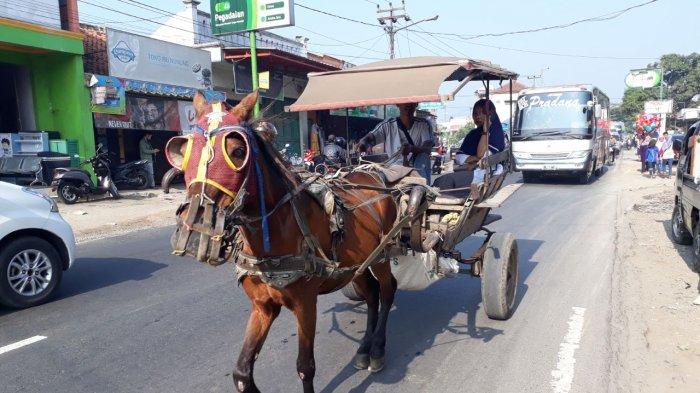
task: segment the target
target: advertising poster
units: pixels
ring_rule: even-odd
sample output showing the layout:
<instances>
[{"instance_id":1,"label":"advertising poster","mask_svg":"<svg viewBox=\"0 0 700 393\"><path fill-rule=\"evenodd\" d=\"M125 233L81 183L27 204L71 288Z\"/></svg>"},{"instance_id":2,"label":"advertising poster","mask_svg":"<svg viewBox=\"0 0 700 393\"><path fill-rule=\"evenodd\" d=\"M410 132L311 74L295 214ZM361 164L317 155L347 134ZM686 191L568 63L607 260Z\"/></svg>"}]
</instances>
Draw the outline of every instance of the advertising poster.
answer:
<instances>
[{"instance_id":1,"label":"advertising poster","mask_svg":"<svg viewBox=\"0 0 700 393\"><path fill-rule=\"evenodd\" d=\"M292 0L211 0L211 26L213 35L221 35L254 30L261 30L294 25L294 5Z\"/></svg>"},{"instance_id":2,"label":"advertising poster","mask_svg":"<svg viewBox=\"0 0 700 393\"><path fill-rule=\"evenodd\" d=\"M658 86L661 82L661 74L660 70L656 69L643 69L641 70L633 70L629 72L625 79L625 83L627 87L632 88L650 88Z\"/></svg>"},{"instance_id":3,"label":"advertising poster","mask_svg":"<svg viewBox=\"0 0 700 393\"><path fill-rule=\"evenodd\" d=\"M147 130L174 131L179 132L181 127L177 101L153 97L126 97L126 111L124 115L120 115L97 113L94 114L96 128L113 128Z\"/></svg>"},{"instance_id":4,"label":"advertising poster","mask_svg":"<svg viewBox=\"0 0 700 393\"><path fill-rule=\"evenodd\" d=\"M112 76L92 75L90 82L91 100L91 112L113 114L124 114L126 106L125 93L124 87L120 79Z\"/></svg>"},{"instance_id":5,"label":"advertising poster","mask_svg":"<svg viewBox=\"0 0 700 393\"><path fill-rule=\"evenodd\" d=\"M191 101L178 101L178 109L180 120L180 128L183 135L187 135L194 132L196 125L197 125L195 108Z\"/></svg>"},{"instance_id":6,"label":"advertising poster","mask_svg":"<svg viewBox=\"0 0 700 393\"><path fill-rule=\"evenodd\" d=\"M283 88L283 73L278 71L266 71L258 73L261 75L268 73L267 74L266 89L261 83L259 86L259 90L260 96L271 99L282 100L284 99ZM249 64L243 62L239 62L234 64L234 84L235 92L239 94L247 94L252 92L252 81L251 72Z\"/></svg>"},{"instance_id":7,"label":"advertising poster","mask_svg":"<svg viewBox=\"0 0 700 393\"><path fill-rule=\"evenodd\" d=\"M120 78L132 79L161 84L180 86L198 89L200 88L207 89L211 88L212 67L210 53L206 51L117 30L107 28L107 43L109 71L110 75Z\"/></svg>"}]
</instances>

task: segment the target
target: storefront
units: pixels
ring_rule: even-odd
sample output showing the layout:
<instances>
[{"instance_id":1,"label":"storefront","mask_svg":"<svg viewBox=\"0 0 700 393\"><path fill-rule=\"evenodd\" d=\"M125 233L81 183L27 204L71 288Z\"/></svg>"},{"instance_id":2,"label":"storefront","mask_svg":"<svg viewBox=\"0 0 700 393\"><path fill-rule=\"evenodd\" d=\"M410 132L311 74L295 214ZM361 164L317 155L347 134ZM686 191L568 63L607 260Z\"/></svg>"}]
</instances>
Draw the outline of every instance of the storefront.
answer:
<instances>
[{"instance_id":1,"label":"storefront","mask_svg":"<svg viewBox=\"0 0 700 393\"><path fill-rule=\"evenodd\" d=\"M146 133L152 134L151 145L161 151L153 157L156 183L170 167L162 153L167 142L173 136L190 132L195 120L192 99L198 90L207 90L211 88L211 62L209 52L112 29L102 29L92 26L83 26L92 48L101 55L86 62L88 70L96 70L96 74L90 75L90 86L96 138L98 143L102 143L120 162L129 162L140 159L139 143ZM221 100L225 100L227 95L210 91L211 95L216 95ZM109 76L98 74L108 70Z\"/></svg>"},{"instance_id":2,"label":"storefront","mask_svg":"<svg viewBox=\"0 0 700 393\"><path fill-rule=\"evenodd\" d=\"M0 134L4 134L3 139L9 139L12 153L22 155L34 155L46 149L47 141L41 147L22 142L20 133L43 131L45 137L77 140L79 156L87 157L94 153L94 140L89 105L89 95L85 88L82 57L83 53L83 34L8 19L0 18Z\"/></svg>"}]
</instances>

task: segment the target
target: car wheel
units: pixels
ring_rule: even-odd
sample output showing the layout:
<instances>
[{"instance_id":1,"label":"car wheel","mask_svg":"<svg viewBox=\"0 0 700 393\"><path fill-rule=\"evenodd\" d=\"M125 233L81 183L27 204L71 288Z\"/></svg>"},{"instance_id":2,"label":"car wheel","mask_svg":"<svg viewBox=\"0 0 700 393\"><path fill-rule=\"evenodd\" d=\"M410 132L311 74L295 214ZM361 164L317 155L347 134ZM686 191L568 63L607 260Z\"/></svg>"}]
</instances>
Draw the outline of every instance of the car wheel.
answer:
<instances>
[{"instance_id":1,"label":"car wheel","mask_svg":"<svg viewBox=\"0 0 700 393\"><path fill-rule=\"evenodd\" d=\"M79 191L72 183L63 182L58 185L57 191L57 196L63 203L68 204L73 204L79 201L80 196Z\"/></svg>"},{"instance_id":2,"label":"car wheel","mask_svg":"<svg viewBox=\"0 0 700 393\"><path fill-rule=\"evenodd\" d=\"M671 229L672 239L675 243L685 245L689 245L693 243L693 238L690 232L686 228L682 213L681 207L677 204L674 208L672 216Z\"/></svg>"},{"instance_id":3,"label":"car wheel","mask_svg":"<svg viewBox=\"0 0 700 393\"><path fill-rule=\"evenodd\" d=\"M0 252L0 303L13 308L24 308L34 306L42 303L49 299L59 284L62 276L62 263L58 252L49 242L37 237L29 236L16 239L5 245Z\"/></svg>"}]
</instances>

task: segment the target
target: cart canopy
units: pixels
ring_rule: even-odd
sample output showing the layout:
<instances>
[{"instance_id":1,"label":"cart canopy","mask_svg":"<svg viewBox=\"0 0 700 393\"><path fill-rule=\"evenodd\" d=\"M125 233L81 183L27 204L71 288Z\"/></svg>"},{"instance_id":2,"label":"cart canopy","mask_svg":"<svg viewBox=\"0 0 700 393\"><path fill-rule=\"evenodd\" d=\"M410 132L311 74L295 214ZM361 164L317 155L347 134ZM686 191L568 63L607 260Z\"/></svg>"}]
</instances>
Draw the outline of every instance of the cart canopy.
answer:
<instances>
[{"instance_id":1,"label":"cart canopy","mask_svg":"<svg viewBox=\"0 0 700 393\"><path fill-rule=\"evenodd\" d=\"M375 62L344 70L308 74L309 80L304 91L297 101L285 110L292 112L348 108L375 105L445 101L453 100L455 95L468 81L517 79L517 74L487 61L449 57L412 57ZM440 95L438 91L441 84L446 81L460 81L459 86L449 94Z\"/></svg>"}]
</instances>

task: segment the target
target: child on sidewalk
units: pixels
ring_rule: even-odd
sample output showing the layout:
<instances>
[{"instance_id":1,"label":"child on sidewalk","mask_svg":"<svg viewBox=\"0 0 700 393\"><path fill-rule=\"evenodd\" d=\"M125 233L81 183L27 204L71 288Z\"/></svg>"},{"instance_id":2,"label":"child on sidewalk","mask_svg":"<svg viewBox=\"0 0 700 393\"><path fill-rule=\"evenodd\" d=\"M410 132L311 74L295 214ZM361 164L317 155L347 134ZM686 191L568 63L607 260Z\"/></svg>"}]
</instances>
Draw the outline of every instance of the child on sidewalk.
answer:
<instances>
[{"instance_id":1,"label":"child on sidewalk","mask_svg":"<svg viewBox=\"0 0 700 393\"><path fill-rule=\"evenodd\" d=\"M649 143L645 153L645 157L646 167L650 174L650 178L654 178L656 173L658 156L659 156L659 149L656 145L656 139L650 139Z\"/></svg>"}]
</instances>

